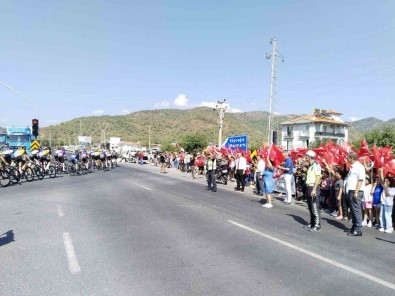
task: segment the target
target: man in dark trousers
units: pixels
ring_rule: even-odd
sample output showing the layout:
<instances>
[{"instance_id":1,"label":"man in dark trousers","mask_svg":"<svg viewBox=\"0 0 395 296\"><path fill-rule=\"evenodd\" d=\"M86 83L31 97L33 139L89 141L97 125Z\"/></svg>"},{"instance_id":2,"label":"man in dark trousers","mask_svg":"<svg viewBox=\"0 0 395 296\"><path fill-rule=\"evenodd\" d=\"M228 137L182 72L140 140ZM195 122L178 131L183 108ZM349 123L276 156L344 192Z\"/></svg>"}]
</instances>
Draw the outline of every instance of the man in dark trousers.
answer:
<instances>
[{"instance_id":1,"label":"man in dark trousers","mask_svg":"<svg viewBox=\"0 0 395 296\"><path fill-rule=\"evenodd\" d=\"M310 150L306 152L305 158L309 164L309 167L307 171L306 181L307 189L306 193L309 212L310 212L310 223L306 227L309 231L313 232L317 232L321 230L320 215L318 204L318 199L320 187L321 177L321 166L315 161L316 154L314 151Z\"/></svg>"},{"instance_id":2,"label":"man in dark trousers","mask_svg":"<svg viewBox=\"0 0 395 296\"><path fill-rule=\"evenodd\" d=\"M216 169L216 165L217 165L215 156L213 155L209 152L206 153L207 161L206 169L207 173L207 181L208 185L207 190L211 190L214 192L218 191L217 190L216 179L216 173L215 175Z\"/></svg>"},{"instance_id":3,"label":"man in dark trousers","mask_svg":"<svg viewBox=\"0 0 395 296\"><path fill-rule=\"evenodd\" d=\"M240 151L237 153L236 166L236 174L237 186L234 190L244 192L245 184L245 173L247 166L246 160L243 156L241 152Z\"/></svg>"},{"instance_id":4,"label":"man in dark trousers","mask_svg":"<svg viewBox=\"0 0 395 296\"><path fill-rule=\"evenodd\" d=\"M349 172L345 181L345 187L348 201L350 205L352 221L352 226L349 233L347 233L347 236L362 236L362 200L364 195L366 175L365 168L358 160L358 155L354 152L350 152L347 157L347 160L351 165Z\"/></svg>"}]
</instances>

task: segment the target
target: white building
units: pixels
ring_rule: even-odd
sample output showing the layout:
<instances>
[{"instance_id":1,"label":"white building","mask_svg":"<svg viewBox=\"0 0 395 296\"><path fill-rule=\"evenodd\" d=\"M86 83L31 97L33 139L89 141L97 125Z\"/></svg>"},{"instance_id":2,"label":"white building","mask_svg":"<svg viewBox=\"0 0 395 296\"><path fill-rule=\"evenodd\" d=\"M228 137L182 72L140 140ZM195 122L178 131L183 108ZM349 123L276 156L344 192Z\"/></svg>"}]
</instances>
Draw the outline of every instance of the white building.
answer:
<instances>
[{"instance_id":1,"label":"white building","mask_svg":"<svg viewBox=\"0 0 395 296\"><path fill-rule=\"evenodd\" d=\"M312 143L316 141L331 141L341 146L343 143L348 141L348 129L349 125L340 119L341 113L331 110L321 110L315 109L314 114L304 116L287 121L281 123L282 127L282 140L281 144L283 148L288 150L300 148L307 148Z\"/></svg>"}]
</instances>

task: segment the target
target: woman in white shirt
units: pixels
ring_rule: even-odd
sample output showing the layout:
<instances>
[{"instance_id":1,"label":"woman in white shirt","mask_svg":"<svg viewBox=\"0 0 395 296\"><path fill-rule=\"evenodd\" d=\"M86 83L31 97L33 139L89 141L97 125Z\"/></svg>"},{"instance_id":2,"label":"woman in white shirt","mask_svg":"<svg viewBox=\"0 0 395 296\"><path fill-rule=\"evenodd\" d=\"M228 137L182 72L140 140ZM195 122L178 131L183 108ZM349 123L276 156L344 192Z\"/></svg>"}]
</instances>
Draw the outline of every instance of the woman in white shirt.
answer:
<instances>
[{"instance_id":1,"label":"woman in white shirt","mask_svg":"<svg viewBox=\"0 0 395 296\"><path fill-rule=\"evenodd\" d=\"M383 185L384 189L381 196L381 205L380 220L381 224L379 230L379 231L387 233L393 233L392 217L392 213L395 193L395 188L393 184L394 179L387 177L383 179L383 172L381 168L379 172L381 181L384 179Z\"/></svg>"}]
</instances>

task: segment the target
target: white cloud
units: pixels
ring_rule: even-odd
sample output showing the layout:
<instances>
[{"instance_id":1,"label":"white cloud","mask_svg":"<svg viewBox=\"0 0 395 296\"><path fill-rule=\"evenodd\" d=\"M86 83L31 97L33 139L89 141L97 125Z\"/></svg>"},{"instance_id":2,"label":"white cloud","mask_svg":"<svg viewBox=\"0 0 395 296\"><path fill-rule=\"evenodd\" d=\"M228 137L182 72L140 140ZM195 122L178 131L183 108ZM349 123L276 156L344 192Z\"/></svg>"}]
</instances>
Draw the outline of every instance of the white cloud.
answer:
<instances>
[{"instance_id":1,"label":"white cloud","mask_svg":"<svg viewBox=\"0 0 395 296\"><path fill-rule=\"evenodd\" d=\"M202 101L199 106L212 108L216 108L216 107L218 103L214 102L208 102ZM243 111L239 110L241 109L231 108L229 104L224 104L228 107L227 108L226 112L231 113L240 113Z\"/></svg>"},{"instance_id":2,"label":"white cloud","mask_svg":"<svg viewBox=\"0 0 395 296\"><path fill-rule=\"evenodd\" d=\"M231 113L241 113L242 111L241 110L236 108L232 108L228 107L228 110L227 108L226 112Z\"/></svg>"},{"instance_id":3,"label":"white cloud","mask_svg":"<svg viewBox=\"0 0 395 296\"><path fill-rule=\"evenodd\" d=\"M0 118L0 123L7 123L8 121L8 119L4 118Z\"/></svg>"},{"instance_id":4,"label":"white cloud","mask_svg":"<svg viewBox=\"0 0 395 296\"><path fill-rule=\"evenodd\" d=\"M103 115L104 111L102 110L93 110L92 113L93 115L98 116Z\"/></svg>"},{"instance_id":5,"label":"white cloud","mask_svg":"<svg viewBox=\"0 0 395 296\"><path fill-rule=\"evenodd\" d=\"M157 109L162 109L167 107L171 104L167 101L162 101L154 105L154 108Z\"/></svg>"},{"instance_id":6,"label":"white cloud","mask_svg":"<svg viewBox=\"0 0 395 296\"><path fill-rule=\"evenodd\" d=\"M254 102L249 103L253 106L255 106L257 104Z\"/></svg>"},{"instance_id":7,"label":"white cloud","mask_svg":"<svg viewBox=\"0 0 395 296\"><path fill-rule=\"evenodd\" d=\"M200 103L200 106L204 107L215 108L216 108L217 103L211 102L206 102L204 101Z\"/></svg>"},{"instance_id":8,"label":"white cloud","mask_svg":"<svg viewBox=\"0 0 395 296\"><path fill-rule=\"evenodd\" d=\"M350 115L349 119L351 122L356 121L361 119L362 118L351 116Z\"/></svg>"},{"instance_id":9,"label":"white cloud","mask_svg":"<svg viewBox=\"0 0 395 296\"><path fill-rule=\"evenodd\" d=\"M179 94L175 100L174 99L174 103L176 106L183 107L187 107L188 105L188 100L186 95L184 94Z\"/></svg>"},{"instance_id":10,"label":"white cloud","mask_svg":"<svg viewBox=\"0 0 395 296\"><path fill-rule=\"evenodd\" d=\"M52 124L50 123L56 123L59 121L55 119L51 119L47 121L49 122L48 123Z\"/></svg>"},{"instance_id":11,"label":"white cloud","mask_svg":"<svg viewBox=\"0 0 395 296\"><path fill-rule=\"evenodd\" d=\"M130 113L130 111L126 109L123 109L121 112L122 115L125 115Z\"/></svg>"}]
</instances>

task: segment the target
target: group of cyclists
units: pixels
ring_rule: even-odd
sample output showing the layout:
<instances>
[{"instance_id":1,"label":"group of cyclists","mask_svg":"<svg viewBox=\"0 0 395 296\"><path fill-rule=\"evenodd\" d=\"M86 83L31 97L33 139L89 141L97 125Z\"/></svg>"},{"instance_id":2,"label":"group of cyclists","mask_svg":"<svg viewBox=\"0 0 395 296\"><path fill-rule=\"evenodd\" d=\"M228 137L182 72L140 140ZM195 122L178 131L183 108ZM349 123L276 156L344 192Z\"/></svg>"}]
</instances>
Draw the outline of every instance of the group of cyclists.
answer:
<instances>
[{"instance_id":1,"label":"group of cyclists","mask_svg":"<svg viewBox=\"0 0 395 296\"><path fill-rule=\"evenodd\" d=\"M69 157L65 148L61 147L54 149L47 147L41 147L40 149L32 150L29 155L24 145L15 150L7 145L0 147L0 186L5 187L11 184L18 184L22 178L31 183L35 178L42 180L46 176L53 178L60 174L81 175L92 172L95 170L100 170L107 171L118 166L118 154L116 150L109 150L96 148L80 149L73 151Z\"/></svg>"}]
</instances>

